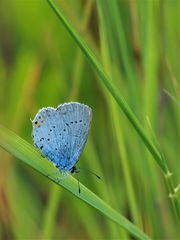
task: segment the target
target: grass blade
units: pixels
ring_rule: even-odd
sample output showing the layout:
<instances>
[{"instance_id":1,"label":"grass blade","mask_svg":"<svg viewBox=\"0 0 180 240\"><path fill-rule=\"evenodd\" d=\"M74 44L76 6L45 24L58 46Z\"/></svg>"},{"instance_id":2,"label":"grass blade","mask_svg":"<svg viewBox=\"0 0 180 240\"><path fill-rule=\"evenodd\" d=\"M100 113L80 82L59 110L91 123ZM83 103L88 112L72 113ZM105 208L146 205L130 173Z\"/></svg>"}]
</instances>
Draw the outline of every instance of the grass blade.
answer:
<instances>
[{"instance_id":1,"label":"grass blade","mask_svg":"<svg viewBox=\"0 0 180 240\"><path fill-rule=\"evenodd\" d=\"M100 79L109 91L116 101L139 135L147 148L152 155L156 162L159 166L163 172L165 177L166 182L169 187L169 196L173 196L172 200L175 210L176 215L180 220L180 213L179 206L177 202L174 184L173 185L172 180L169 176L170 172L167 165L165 160L161 153L156 147L151 140L147 135L142 125L128 104L123 97L119 92L119 90L114 84L110 77L106 75L106 74L103 69L103 68L98 60L95 55L77 32L68 21L61 10L56 5L52 0L47 0L48 3L53 10L57 16L61 21L74 40L80 48L98 74Z\"/></svg>"},{"instance_id":2,"label":"grass blade","mask_svg":"<svg viewBox=\"0 0 180 240\"><path fill-rule=\"evenodd\" d=\"M98 210L106 216L121 226L138 239L149 239L149 237L142 232L142 231L112 208L96 195L83 185L81 183L81 192L79 195L77 185L77 180L70 175L66 179L57 182L57 176L52 175L48 177L54 182L59 185L63 187L82 200L92 206ZM33 168L42 174L47 177L51 173L55 172L55 168L51 162L41 157L39 153L36 148L32 146L27 142L14 133L4 127L0 124L0 143L1 147Z\"/></svg>"},{"instance_id":3,"label":"grass blade","mask_svg":"<svg viewBox=\"0 0 180 240\"><path fill-rule=\"evenodd\" d=\"M95 69L97 72L100 78L106 87L115 99L120 107L134 127L138 133L148 149L151 153L158 164L164 173L166 173L167 169L166 165L157 149L147 136L141 124L136 116L131 109L128 104L122 96L120 95L119 90L113 83L110 78L106 75L100 63L94 54L80 36L74 29L67 20L60 9L58 8L52 0L47 0L47 1L54 11L58 17L62 22L75 41L81 49L89 61Z\"/></svg>"}]
</instances>

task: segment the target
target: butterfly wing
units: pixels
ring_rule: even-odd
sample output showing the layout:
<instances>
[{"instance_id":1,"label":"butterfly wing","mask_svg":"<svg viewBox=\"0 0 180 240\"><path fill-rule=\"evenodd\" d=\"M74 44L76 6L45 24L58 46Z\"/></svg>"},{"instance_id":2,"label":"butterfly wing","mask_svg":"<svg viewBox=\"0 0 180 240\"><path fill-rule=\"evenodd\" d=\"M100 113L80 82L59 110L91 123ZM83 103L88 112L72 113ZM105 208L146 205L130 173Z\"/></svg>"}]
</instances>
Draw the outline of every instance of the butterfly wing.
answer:
<instances>
[{"instance_id":1,"label":"butterfly wing","mask_svg":"<svg viewBox=\"0 0 180 240\"><path fill-rule=\"evenodd\" d=\"M87 106L83 104L72 102L59 105L57 109L48 107L49 108L44 108L39 111L32 122L33 126L33 136L34 144L39 148L43 155L47 157L51 161L61 170L67 171L72 169L72 168L77 162L86 142L90 126L91 116L91 109Z\"/></svg>"},{"instance_id":2,"label":"butterfly wing","mask_svg":"<svg viewBox=\"0 0 180 240\"><path fill-rule=\"evenodd\" d=\"M60 105L57 109L57 114L58 112L60 118L62 118L64 122L67 127L67 134L68 132L67 140L68 144L69 142L68 148L64 149L65 153L68 158L68 170L72 170L70 169L75 165L79 158L82 152L84 147L87 140L88 134L90 127L91 117L92 113L91 108L86 105L74 102L69 102L71 103L67 103Z\"/></svg>"},{"instance_id":3,"label":"butterfly wing","mask_svg":"<svg viewBox=\"0 0 180 240\"><path fill-rule=\"evenodd\" d=\"M62 148L64 136L61 134L59 134L59 129L61 129L64 127L64 123L62 119L57 119L56 110L56 109L48 107L49 108L43 108L39 110L39 111L32 122L33 126L33 130L32 133L35 146L39 149L44 156L45 156L57 166L59 162L63 163L64 159Z\"/></svg>"}]
</instances>

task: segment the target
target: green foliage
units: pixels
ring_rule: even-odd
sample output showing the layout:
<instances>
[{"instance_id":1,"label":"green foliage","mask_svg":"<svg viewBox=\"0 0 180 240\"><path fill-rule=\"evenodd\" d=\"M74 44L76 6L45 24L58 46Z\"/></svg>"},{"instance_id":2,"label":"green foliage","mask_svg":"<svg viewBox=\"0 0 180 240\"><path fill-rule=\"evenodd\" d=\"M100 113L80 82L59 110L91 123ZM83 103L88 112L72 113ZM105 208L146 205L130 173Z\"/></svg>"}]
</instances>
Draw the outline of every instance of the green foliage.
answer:
<instances>
[{"instance_id":1,"label":"green foliage","mask_svg":"<svg viewBox=\"0 0 180 240\"><path fill-rule=\"evenodd\" d=\"M122 216L116 211L114 210L107 204L96 195L85 187L84 185L80 185L81 192L79 193L77 186L78 186L78 182L71 176L69 176L65 179L59 180L56 175L57 171L53 165L47 159L43 159L35 148L15 134L0 126L0 139L1 139L0 143L1 147L2 147L14 156L20 159L33 168L42 174L49 178L57 184L63 187L68 190L76 196L95 208L104 214L104 215L120 225L137 238L140 239L150 239L131 223ZM60 179L63 178L63 175L59 175Z\"/></svg>"},{"instance_id":2,"label":"green foliage","mask_svg":"<svg viewBox=\"0 0 180 240\"><path fill-rule=\"evenodd\" d=\"M148 239L148 235L154 239L178 239L179 195L179 168L178 163L180 134L179 121L179 85L178 81L180 74L178 62L179 26L178 15L180 11L178 1L142 0L131 1L121 0L103 1L105 0L67 1L38 0L22 1L7 0L0 2L0 128L0 185L0 239L127 239L131 239L131 235L141 239ZM39 108L46 106L55 106L66 101L78 101L90 105L93 110L93 119L89 138L78 165L96 172L103 178L99 181L82 170L79 175L81 187L81 194L78 193L77 180L71 176L55 184L57 176L52 174L49 178L42 177L56 170L49 161L41 157L38 151L32 146L30 118L34 117Z\"/></svg>"}]
</instances>

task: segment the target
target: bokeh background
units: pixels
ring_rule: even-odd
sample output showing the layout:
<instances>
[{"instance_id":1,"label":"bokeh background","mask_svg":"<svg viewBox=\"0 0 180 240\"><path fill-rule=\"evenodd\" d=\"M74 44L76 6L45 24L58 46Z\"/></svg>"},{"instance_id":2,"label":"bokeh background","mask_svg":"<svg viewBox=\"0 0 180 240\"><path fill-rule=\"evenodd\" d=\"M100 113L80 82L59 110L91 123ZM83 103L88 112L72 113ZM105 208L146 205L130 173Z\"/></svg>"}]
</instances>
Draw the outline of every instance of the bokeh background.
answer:
<instances>
[{"instance_id":1,"label":"bokeh background","mask_svg":"<svg viewBox=\"0 0 180 240\"><path fill-rule=\"evenodd\" d=\"M0 0L0 119L1 123L32 144L31 132L32 128L30 120L34 117L39 108L46 106L56 106L62 103L70 101L77 101L90 105L93 111L93 117L90 134L85 149L77 165L92 170L101 176L101 181L83 171L79 174L80 181L154 239L178 239L178 231L176 220L172 210L162 172L146 149L143 143L114 100L101 83L86 59L53 12L45 0ZM56 0L63 11L100 60L106 73L111 77L147 131L151 135L153 130L158 140L159 145L165 156L169 167L173 174L173 178L177 186L179 179L179 105L179 85L178 80L180 76L179 63L180 21L180 6L178 0L114 0L110 1L100 0L68 0L64 1ZM126 232L91 207L82 202L71 194L53 183L0 148L0 239L132 239Z\"/></svg>"}]
</instances>

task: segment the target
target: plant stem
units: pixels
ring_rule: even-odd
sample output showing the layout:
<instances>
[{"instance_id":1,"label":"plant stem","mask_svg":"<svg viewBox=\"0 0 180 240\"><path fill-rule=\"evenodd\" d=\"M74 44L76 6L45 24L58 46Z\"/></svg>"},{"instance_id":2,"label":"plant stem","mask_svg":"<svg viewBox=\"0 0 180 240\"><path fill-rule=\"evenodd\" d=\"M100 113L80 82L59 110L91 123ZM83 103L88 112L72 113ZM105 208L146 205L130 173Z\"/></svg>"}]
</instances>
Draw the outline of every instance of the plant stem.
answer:
<instances>
[{"instance_id":1,"label":"plant stem","mask_svg":"<svg viewBox=\"0 0 180 240\"><path fill-rule=\"evenodd\" d=\"M161 154L152 142L148 137L145 131L140 122L123 97L119 92L119 90L115 85L111 79L111 78L106 75L100 63L93 52L91 50L85 42L75 30L68 21L61 10L56 5L52 0L47 0L48 3L53 10L57 16L61 21L74 40L80 48L87 58L98 74L103 83L115 99L120 107L135 129L143 141L145 145L154 158L157 163L163 172L165 176L168 176L169 172L170 172L165 161ZM174 196L171 199L177 215L180 220L180 215L179 206L177 200L175 196L175 192L174 190L175 188L172 181L169 177L165 177L166 181L170 192L169 191L169 196Z\"/></svg>"}]
</instances>

